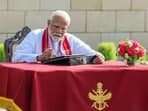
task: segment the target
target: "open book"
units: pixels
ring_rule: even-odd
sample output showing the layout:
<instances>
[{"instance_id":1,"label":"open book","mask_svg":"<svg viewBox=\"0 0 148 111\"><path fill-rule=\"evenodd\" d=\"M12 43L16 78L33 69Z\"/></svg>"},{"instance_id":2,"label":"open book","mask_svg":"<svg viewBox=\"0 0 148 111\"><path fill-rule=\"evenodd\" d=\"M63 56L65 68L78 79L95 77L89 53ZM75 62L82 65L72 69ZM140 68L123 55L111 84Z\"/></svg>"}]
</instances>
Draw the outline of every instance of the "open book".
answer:
<instances>
[{"instance_id":1,"label":"open book","mask_svg":"<svg viewBox=\"0 0 148 111\"><path fill-rule=\"evenodd\" d=\"M91 64L95 56L91 56L79 55L72 55L70 56L62 56L49 59L41 61L42 64L48 64L63 65L72 65L87 64Z\"/></svg>"}]
</instances>

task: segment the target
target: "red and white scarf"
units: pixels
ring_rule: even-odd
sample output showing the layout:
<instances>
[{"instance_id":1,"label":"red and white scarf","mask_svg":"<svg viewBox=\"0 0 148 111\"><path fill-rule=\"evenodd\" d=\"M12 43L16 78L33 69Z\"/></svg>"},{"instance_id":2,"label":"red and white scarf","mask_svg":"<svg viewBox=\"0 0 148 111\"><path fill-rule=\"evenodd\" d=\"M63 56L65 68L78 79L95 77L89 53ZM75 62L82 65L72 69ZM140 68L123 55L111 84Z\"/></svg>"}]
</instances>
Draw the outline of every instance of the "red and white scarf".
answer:
<instances>
[{"instance_id":1,"label":"red and white scarf","mask_svg":"<svg viewBox=\"0 0 148 111\"><path fill-rule=\"evenodd\" d=\"M63 56L64 55L71 55L72 54L70 45L68 40L67 39L66 35L64 35L64 36L60 42L60 46L58 47L61 49L59 49ZM42 52L43 52L48 48L53 48L52 45L52 41L53 43L51 36L49 36L48 29L49 28L46 28L43 33L42 40Z\"/></svg>"}]
</instances>

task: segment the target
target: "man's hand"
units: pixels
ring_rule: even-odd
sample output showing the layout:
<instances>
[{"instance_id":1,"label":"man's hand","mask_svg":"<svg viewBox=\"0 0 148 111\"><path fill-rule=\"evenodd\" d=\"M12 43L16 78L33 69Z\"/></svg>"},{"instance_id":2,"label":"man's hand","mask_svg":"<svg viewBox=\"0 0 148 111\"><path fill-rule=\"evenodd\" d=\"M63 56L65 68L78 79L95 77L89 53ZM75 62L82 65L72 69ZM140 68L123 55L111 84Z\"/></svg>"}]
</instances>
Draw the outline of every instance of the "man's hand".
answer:
<instances>
[{"instance_id":1,"label":"man's hand","mask_svg":"<svg viewBox=\"0 0 148 111\"><path fill-rule=\"evenodd\" d=\"M48 49L44 51L41 55L37 56L37 61L40 61L52 58L56 57L53 49Z\"/></svg>"},{"instance_id":2,"label":"man's hand","mask_svg":"<svg viewBox=\"0 0 148 111\"><path fill-rule=\"evenodd\" d=\"M105 59L105 58L101 53L97 53L95 56L95 58L93 60L93 64L100 64L104 63Z\"/></svg>"}]
</instances>

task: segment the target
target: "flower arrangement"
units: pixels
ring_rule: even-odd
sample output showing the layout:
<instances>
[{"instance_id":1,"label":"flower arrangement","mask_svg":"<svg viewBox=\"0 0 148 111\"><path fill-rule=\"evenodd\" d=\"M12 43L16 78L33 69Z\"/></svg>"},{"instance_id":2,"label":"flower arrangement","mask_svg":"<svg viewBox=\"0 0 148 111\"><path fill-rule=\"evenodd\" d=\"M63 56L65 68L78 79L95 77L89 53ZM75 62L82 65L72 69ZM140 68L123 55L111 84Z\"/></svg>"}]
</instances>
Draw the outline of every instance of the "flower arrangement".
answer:
<instances>
[{"instance_id":1,"label":"flower arrangement","mask_svg":"<svg viewBox=\"0 0 148 111\"><path fill-rule=\"evenodd\" d=\"M140 45L137 41L133 40L126 40L121 42L120 42L118 46L118 51L117 51L119 56L120 56L124 59L125 59L128 65L134 65L136 61L143 57L144 56L146 52L145 48Z\"/></svg>"}]
</instances>

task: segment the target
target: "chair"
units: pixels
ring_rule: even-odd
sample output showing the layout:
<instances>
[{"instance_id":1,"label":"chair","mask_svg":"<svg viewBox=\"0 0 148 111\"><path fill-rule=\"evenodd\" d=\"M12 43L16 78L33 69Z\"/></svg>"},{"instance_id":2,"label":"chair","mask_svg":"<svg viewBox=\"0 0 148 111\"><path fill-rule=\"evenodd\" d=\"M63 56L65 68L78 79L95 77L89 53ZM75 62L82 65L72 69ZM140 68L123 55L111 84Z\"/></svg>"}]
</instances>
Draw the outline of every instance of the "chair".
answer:
<instances>
[{"instance_id":1,"label":"chair","mask_svg":"<svg viewBox=\"0 0 148 111\"><path fill-rule=\"evenodd\" d=\"M17 45L21 43L21 42L31 30L28 26L26 26L21 29L23 30L18 31L14 36L9 38L4 41L4 47L6 59L7 62L11 62L11 59L14 51Z\"/></svg>"},{"instance_id":2,"label":"chair","mask_svg":"<svg viewBox=\"0 0 148 111\"><path fill-rule=\"evenodd\" d=\"M0 97L0 111L22 111L22 109L15 104L13 100L14 99L10 99L5 97Z\"/></svg>"}]
</instances>

